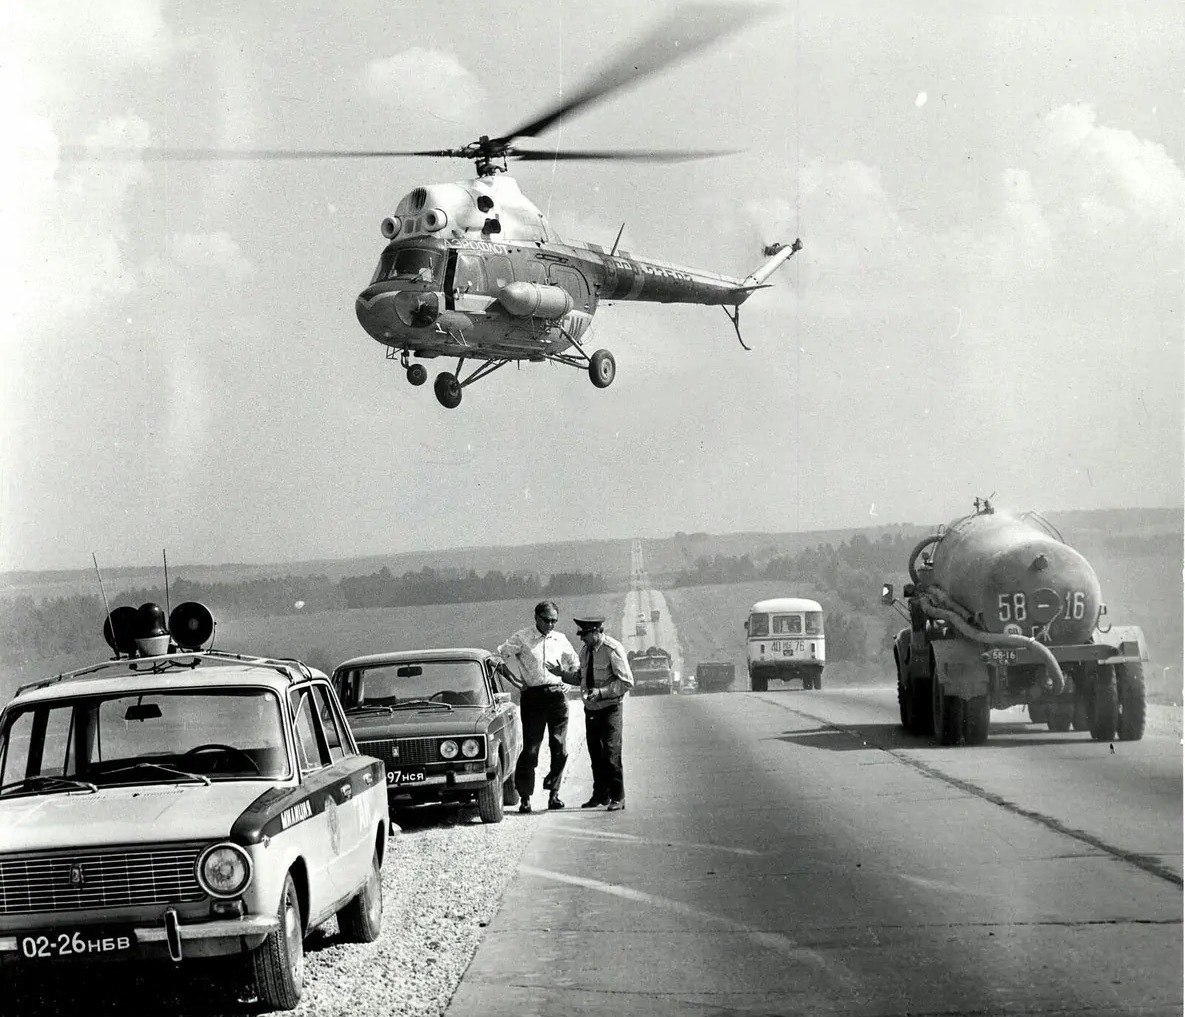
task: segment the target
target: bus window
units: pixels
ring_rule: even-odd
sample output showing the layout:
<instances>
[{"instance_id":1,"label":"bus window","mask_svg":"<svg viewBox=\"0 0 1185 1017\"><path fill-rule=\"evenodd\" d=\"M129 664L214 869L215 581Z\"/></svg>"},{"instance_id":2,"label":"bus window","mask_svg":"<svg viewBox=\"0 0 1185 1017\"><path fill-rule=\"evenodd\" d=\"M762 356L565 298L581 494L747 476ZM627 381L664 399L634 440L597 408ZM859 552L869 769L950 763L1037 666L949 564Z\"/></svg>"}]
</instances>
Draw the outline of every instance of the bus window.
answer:
<instances>
[{"instance_id":1,"label":"bus window","mask_svg":"<svg viewBox=\"0 0 1185 1017\"><path fill-rule=\"evenodd\" d=\"M807 612L805 616L806 620L806 635L820 635L823 631L822 612Z\"/></svg>"},{"instance_id":2,"label":"bus window","mask_svg":"<svg viewBox=\"0 0 1185 1017\"><path fill-rule=\"evenodd\" d=\"M798 635L802 633L802 615L794 614L792 615L777 615L773 617L773 635Z\"/></svg>"},{"instance_id":3,"label":"bus window","mask_svg":"<svg viewBox=\"0 0 1185 1017\"><path fill-rule=\"evenodd\" d=\"M750 617L749 629L748 633L750 637L767 637L769 633L769 616L765 614L752 614Z\"/></svg>"}]
</instances>

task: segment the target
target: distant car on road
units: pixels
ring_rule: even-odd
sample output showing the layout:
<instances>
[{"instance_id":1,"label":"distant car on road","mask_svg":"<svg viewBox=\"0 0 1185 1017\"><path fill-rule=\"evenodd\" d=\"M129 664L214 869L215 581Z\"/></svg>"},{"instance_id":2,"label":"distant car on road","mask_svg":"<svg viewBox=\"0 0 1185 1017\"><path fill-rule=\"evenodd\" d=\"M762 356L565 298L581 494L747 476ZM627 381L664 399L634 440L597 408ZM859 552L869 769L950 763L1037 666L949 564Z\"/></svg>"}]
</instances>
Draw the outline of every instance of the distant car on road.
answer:
<instances>
[{"instance_id":1,"label":"distant car on road","mask_svg":"<svg viewBox=\"0 0 1185 1017\"><path fill-rule=\"evenodd\" d=\"M673 694L676 690L676 686L671 654L666 650L653 646L643 651L629 651L627 657L634 680L631 694L635 696L660 694L665 695Z\"/></svg>"},{"instance_id":2,"label":"distant car on road","mask_svg":"<svg viewBox=\"0 0 1185 1017\"><path fill-rule=\"evenodd\" d=\"M138 613L155 621L149 656L138 648L118 612L137 610L116 608L108 634L117 659L24 685L0 714L0 968L17 967L30 978L65 979L74 961L173 962L202 958L240 958L265 1009L291 1010L300 1002L304 982L304 937L335 913L345 939L368 943L378 936L382 923L381 870L390 825L381 762L360 754L327 677L300 662L197 650L208 636L200 605L182 604L163 628L161 608L145 604Z\"/></svg>"},{"instance_id":3,"label":"distant car on road","mask_svg":"<svg viewBox=\"0 0 1185 1017\"><path fill-rule=\"evenodd\" d=\"M503 819L504 806L518 803L512 775L522 743L521 719L500 657L482 648L453 648L402 651L355 657L335 668L332 681L343 703L350 724L362 750L384 761L385 781L392 808L439 803L477 804L482 822L497 823Z\"/></svg>"},{"instance_id":4,"label":"distant car on road","mask_svg":"<svg viewBox=\"0 0 1185 1017\"><path fill-rule=\"evenodd\" d=\"M695 685L700 693L727 691L732 685L735 680L735 664L731 662L719 661L708 661L697 664L695 675Z\"/></svg>"}]
</instances>

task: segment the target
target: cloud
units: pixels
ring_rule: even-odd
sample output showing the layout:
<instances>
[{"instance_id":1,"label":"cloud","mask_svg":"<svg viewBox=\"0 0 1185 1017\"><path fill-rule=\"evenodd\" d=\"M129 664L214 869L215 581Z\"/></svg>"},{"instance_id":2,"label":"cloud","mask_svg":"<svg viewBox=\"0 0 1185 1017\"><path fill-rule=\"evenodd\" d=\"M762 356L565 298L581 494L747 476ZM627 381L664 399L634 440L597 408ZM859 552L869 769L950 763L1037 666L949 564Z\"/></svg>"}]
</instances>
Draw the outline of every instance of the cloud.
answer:
<instances>
[{"instance_id":1,"label":"cloud","mask_svg":"<svg viewBox=\"0 0 1185 1017\"><path fill-rule=\"evenodd\" d=\"M210 233L192 233L174 234L165 241L165 258L151 258L145 265L145 273L154 277L184 277L194 271L208 273L224 278L243 279L253 274L256 268L245 256L237 243L226 230ZM187 281L185 288L190 289Z\"/></svg>"},{"instance_id":2,"label":"cloud","mask_svg":"<svg viewBox=\"0 0 1185 1017\"><path fill-rule=\"evenodd\" d=\"M472 118L485 100L485 93L477 79L451 54L440 50L414 48L384 59L371 60L362 71L361 81L366 94L372 99L386 105L402 107L454 123Z\"/></svg>"}]
</instances>

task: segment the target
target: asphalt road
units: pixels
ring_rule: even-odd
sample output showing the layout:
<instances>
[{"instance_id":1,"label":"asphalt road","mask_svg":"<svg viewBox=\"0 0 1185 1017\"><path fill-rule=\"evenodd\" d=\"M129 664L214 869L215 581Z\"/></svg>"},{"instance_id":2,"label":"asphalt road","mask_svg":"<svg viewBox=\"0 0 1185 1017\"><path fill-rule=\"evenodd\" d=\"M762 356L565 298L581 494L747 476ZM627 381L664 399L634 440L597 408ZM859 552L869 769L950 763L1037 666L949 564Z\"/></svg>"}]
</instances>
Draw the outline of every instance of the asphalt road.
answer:
<instances>
[{"instance_id":1,"label":"asphalt road","mask_svg":"<svg viewBox=\"0 0 1185 1017\"><path fill-rule=\"evenodd\" d=\"M1081 733L1053 734L1010 713L993 713L992 739L983 747L942 748L900 733L892 688L811 692L780 688L770 692L645 698L628 701L625 744L627 809L618 813L577 809L529 817L539 827L448 1009L449 1017L521 1015L930 1014L1182 1014L1182 756L1178 738L1152 735L1137 743L1095 744ZM574 755L565 789L569 804L586 799L590 784L586 757Z\"/></svg>"}]
</instances>

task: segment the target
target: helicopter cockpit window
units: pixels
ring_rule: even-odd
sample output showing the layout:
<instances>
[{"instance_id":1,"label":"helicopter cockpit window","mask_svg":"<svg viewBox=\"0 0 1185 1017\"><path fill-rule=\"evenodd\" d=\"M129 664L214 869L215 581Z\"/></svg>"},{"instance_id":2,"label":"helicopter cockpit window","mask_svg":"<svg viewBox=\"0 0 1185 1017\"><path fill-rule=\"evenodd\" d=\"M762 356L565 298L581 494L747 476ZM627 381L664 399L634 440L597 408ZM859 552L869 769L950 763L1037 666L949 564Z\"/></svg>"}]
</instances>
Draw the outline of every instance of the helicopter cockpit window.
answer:
<instances>
[{"instance_id":1,"label":"helicopter cockpit window","mask_svg":"<svg viewBox=\"0 0 1185 1017\"><path fill-rule=\"evenodd\" d=\"M444 260L442 253L438 251L412 248L405 248L394 252L392 262L385 277L388 280L398 280L431 282L437 280Z\"/></svg>"}]
</instances>

